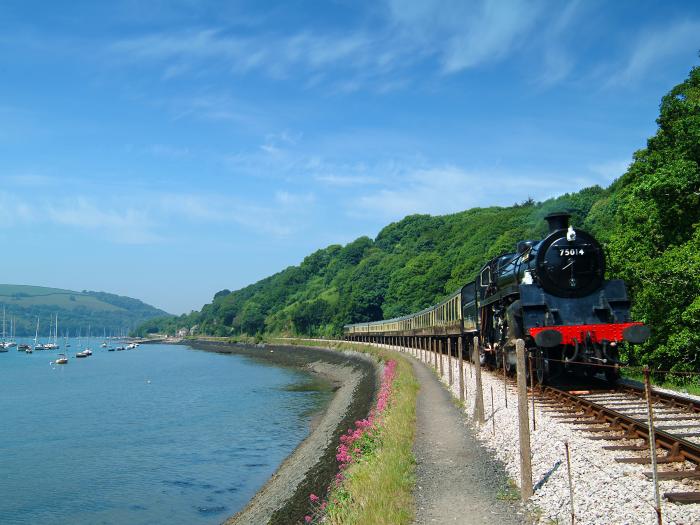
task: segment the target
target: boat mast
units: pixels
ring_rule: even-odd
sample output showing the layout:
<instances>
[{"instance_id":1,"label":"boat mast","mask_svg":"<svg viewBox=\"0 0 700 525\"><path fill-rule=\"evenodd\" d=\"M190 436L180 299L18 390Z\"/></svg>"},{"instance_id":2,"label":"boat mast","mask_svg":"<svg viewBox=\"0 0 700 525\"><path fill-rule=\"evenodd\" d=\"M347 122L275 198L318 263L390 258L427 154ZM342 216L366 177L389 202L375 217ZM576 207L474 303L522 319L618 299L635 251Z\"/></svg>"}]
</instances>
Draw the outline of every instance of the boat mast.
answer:
<instances>
[{"instance_id":1,"label":"boat mast","mask_svg":"<svg viewBox=\"0 0 700 525\"><path fill-rule=\"evenodd\" d=\"M35 346L38 344L38 339L39 321L39 316L37 316L37 320L35 336L34 342Z\"/></svg>"}]
</instances>

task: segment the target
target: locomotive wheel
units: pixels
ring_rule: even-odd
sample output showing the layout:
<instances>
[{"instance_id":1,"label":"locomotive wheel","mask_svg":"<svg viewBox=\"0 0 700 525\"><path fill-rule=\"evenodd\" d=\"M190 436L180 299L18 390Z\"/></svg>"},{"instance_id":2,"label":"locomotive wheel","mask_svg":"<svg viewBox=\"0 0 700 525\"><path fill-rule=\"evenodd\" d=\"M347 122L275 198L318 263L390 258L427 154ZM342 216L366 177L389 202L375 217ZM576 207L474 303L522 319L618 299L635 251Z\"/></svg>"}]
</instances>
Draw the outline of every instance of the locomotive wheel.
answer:
<instances>
[{"instance_id":1,"label":"locomotive wheel","mask_svg":"<svg viewBox=\"0 0 700 525\"><path fill-rule=\"evenodd\" d=\"M541 385L545 385L549 381L550 373L550 365L548 360L545 354L546 350L538 348L535 354L535 362L533 363L535 370L535 374L537 382Z\"/></svg>"},{"instance_id":2,"label":"locomotive wheel","mask_svg":"<svg viewBox=\"0 0 700 525\"><path fill-rule=\"evenodd\" d=\"M590 366L586 366L585 368L584 366L584 373L587 379L592 379L597 375L598 371L599 370L595 368L597 367Z\"/></svg>"},{"instance_id":3,"label":"locomotive wheel","mask_svg":"<svg viewBox=\"0 0 700 525\"><path fill-rule=\"evenodd\" d=\"M516 353L513 351L506 351L505 354L505 366L507 375L512 376L514 376L516 372L516 367L514 363L511 363L511 359L509 359L510 355Z\"/></svg>"},{"instance_id":4,"label":"locomotive wheel","mask_svg":"<svg viewBox=\"0 0 700 525\"><path fill-rule=\"evenodd\" d=\"M616 385L620 377L619 369L615 368L605 368L605 373L604 371L606 381L612 385Z\"/></svg>"}]
</instances>

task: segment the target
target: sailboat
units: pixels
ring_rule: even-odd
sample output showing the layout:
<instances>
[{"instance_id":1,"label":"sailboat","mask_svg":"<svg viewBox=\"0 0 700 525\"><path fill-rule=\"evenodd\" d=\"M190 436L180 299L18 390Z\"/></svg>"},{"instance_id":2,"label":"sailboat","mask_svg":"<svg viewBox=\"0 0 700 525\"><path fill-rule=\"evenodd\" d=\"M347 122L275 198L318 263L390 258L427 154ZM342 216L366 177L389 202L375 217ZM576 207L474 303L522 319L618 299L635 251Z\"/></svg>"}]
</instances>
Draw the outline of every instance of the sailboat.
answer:
<instances>
[{"instance_id":1,"label":"sailboat","mask_svg":"<svg viewBox=\"0 0 700 525\"><path fill-rule=\"evenodd\" d=\"M57 328L57 314L56 317L56 322L53 326L53 319L50 318L49 341L48 343L44 344L44 350L51 350L58 349L59 347L56 340L57 334L56 330Z\"/></svg>"},{"instance_id":2,"label":"sailboat","mask_svg":"<svg viewBox=\"0 0 700 525\"><path fill-rule=\"evenodd\" d=\"M2 340L0 343L0 352L7 352L8 350L8 346L7 346L5 330L6 326L5 317L5 308L3 305L3 323L2 336Z\"/></svg>"},{"instance_id":3,"label":"sailboat","mask_svg":"<svg viewBox=\"0 0 700 525\"><path fill-rule=\"evenodd\" d=\"M93 353L91 349L90 348L90 340L91 330L91 326L89 325L88 331L87 342L86 346L83 351L83 353L89 356Z\"/></svg>"},{"instance_id":4,"label":"sailboat","mask_svg":"<svg viewBox=\"0 0 700 525\"><path fill-rule=\"evenodd\" d=\"M24 351L26 352L32 349L32 346L26 343L22 343L17 346L18 351ZM14 322L15 326L16 326L16 321ZM27 352L29 353L31 353L32 352Z\"/></svg>"},{"instance_id":5,"label":"sailboat","mask_svg":"<svg viewBox=\"0 0 700 525\"><path fill-rule=\"evenodd\" d=\"M11 316L10 323L10 340L4 344L6 348L15 347L17 346L16 339L16 325L15 318Z\"/></svg>"},{"instance_id":6,"label":"sailboat","mask_svg":"<svg viewBox=\"0 0 700 525\"><path fill-rule=\"evenodd\" d=\"M58 344L58 317L56 313L55 318L54 330L53 339L53 348L55 349L59 349L60 347Z\"/></svg>"},{"instance_id":7,"label":"sailboat","mask_svg":"<svg viewBox=\"0 0 700 525\"><path fill-rule=\"evenodd\" d=\"M101 348L105 348L107 347L106 336L106 328L103 327L103 341L101 345Z\"/></svg>"},{"instance_id":8,"label":"sailboat","mask_svg":"<svg viewBox=\"0 0 700 525\"><path fill-rule=\"evenodd\" d=\"M37 320L36 327L34 342L34 350L41 350L45 349L44 345L38 343L39 320L39 316L37 316Z\"/></svg>"}]
</instances>

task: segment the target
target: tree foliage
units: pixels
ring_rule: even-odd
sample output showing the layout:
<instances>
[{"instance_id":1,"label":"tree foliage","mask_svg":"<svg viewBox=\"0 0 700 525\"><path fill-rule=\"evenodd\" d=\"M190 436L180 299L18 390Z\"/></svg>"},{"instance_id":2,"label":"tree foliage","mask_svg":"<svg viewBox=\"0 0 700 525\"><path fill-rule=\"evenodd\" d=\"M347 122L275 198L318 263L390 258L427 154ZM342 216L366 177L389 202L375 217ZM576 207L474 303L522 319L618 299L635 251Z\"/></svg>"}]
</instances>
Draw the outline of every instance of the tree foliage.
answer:
<instances>
[{"instance_id":1,"label":"tree foliage","mask_svg":"<svg viewBox=\"0 0 700 525\"><path fill-rule=\"evenodd\" d=\"M685 82L673 88L661 101L658 129L645 148L635 153L628 171L608 188L592 187L542 202L530 200L508 207L477 208L446 216L412 215L385 227L374 240L364 236L345 246L333 245L309 255L301 263L235 292L221 291L200 312L143 326L147 330L173 331L179 327L198 325L200 332L221 335L264 332L316 335L340 335L343 324L404 315L434 303L474 278L481 266L491 257L514 250L517 240L542 238L546 231L545 214L564 209L571 211L573 225L587 228L604 243L609 259L608 277L625 278L634 301L634 317L651 325L654 337L628 357L634 362L648 363L658 368L700 370L700 229L700 69L694 68Z\"/></svg>"}]
</instances>

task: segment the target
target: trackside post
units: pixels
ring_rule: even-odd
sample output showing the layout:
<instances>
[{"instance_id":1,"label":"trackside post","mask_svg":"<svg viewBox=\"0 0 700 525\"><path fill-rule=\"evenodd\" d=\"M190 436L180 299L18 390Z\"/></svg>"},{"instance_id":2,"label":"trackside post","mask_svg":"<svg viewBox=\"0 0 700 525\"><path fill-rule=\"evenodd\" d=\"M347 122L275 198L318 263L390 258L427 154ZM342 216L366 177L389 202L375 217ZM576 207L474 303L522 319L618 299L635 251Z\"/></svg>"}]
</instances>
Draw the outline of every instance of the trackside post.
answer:
<instances>
[{"instance_id":1,"label":"trackside post","mask_svg":"<svg viewBox=\"0 0 700 525\"><path fill-rule=\"evenodd\" d=\"M459 377L459 383L460 397L460 401L465 402L464 379L463 356L463 337L461 333L458 339L458 345Z\"/></svg>"},{"instance_id":2,"label":"trackside post","mask_svg":"<svg viewBox=\"0 0 700 525\"><path fill-rule=\"evenodd\" d=\"M481 372L479 345L479 339L475 335L474 339L473 350L473 354L476 384L475 385L475 399L474 416L477 420L479 424L483 424L485 422L484 407L483 393L482 389Z\"/></svg>"},{"instance_id":3,"label":"trackside post","mask_svg":"<svg viewBox=\"0 0 700 525\"><path fill-rule=\"evenodd\" d=\"M525 344L522 339L517 339L516 344L517 370L518 404L519 436L520 446L521 486L521 494L523 501L527 501L533 494L530 439L528 409L528 401L526 377Z\"/></svg>"}]
</instances>

